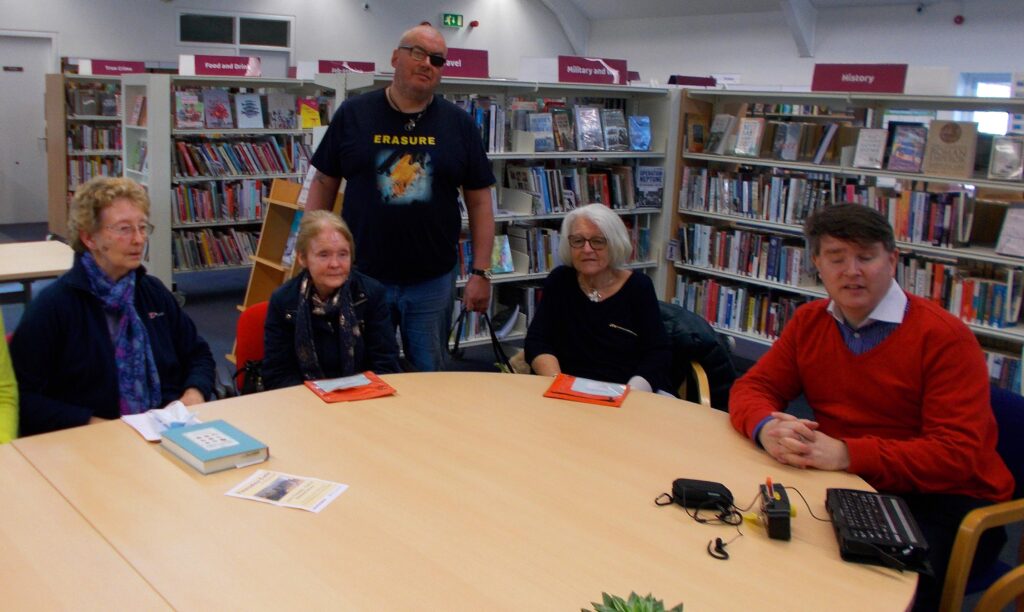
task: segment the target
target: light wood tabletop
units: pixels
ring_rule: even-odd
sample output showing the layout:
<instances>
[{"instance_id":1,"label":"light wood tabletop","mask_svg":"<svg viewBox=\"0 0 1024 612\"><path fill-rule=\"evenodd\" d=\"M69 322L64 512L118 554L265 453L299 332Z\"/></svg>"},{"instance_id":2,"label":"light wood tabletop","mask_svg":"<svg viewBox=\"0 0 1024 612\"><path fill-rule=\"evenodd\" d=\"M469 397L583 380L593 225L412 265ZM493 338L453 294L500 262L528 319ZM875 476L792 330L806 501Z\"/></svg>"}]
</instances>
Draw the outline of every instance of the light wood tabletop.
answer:
<instances>
[{"instance_id":1,"label":"light wood tabletop","mask_svg":"<svg viewBox=\"0 0 1024 612\"><path fill-rule=\"evenodd\" d=\"M73 260L73 251L70 246L59 241L54 240L0 244L0 282L32 280L59 276L71 268Z\"/></svg>"},{"instance_id":2,"label":"light wood tabletop","mask_svg":"<svg viewBox=\"0 0 1024 612\"><path fill-rule=\"evenodd\" d=\"M92 610L128 609L147 610L169 609L168 605L104 539L10 444L0 446L0 488L4 493L0 506L0 604L6 610L42 610L59 609Z\"/></svg>"},{"instance_id":3,"label":"light wood tabletop","mask_svg":"<svg viewBox=\"0 0 1024 612\"><path fill-rule=\"evenodd\" d=\"M818 516L824 516L824 490L830 486L868 488L859 478L847 474L799 470L779 465L732 429L724 412L636 391L618 409L540 397L550 378L478 373L427 373L384 376L399 391L396 396L354 403L325 404L303 386L221 401L199 407L201 419L222 418L269 445L272 457L265 464L203 476L117 421L16 440L13 444L175 609L482 609L577 610L599 600L602 592L653 594L672 606L683 601L687 610L905 610L912 597L917 575L841 561L830 524L814 520L795 494L791 542L769 540L761 527L749 523L736 527L697 525L679 506L657 507L653 500L679 477L723 481L743 507L752 501L765 477L801 490ZM346 483L351 487L318 515L224 496L225 492L260 468ZM709 557L705 547L717 536L729 541L727 562Z\"/></svg>"}]
</instances>

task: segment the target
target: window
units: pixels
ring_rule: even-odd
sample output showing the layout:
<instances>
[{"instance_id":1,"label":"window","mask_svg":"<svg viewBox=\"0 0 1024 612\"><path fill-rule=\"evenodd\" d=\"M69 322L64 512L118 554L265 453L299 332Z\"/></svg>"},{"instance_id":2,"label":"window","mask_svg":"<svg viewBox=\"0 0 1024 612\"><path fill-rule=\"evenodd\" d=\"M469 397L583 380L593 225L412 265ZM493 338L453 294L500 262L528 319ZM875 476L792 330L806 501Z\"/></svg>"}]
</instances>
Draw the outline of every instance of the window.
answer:
<instances>
[{"instance_id":1,"label":"window","mask_svg":"<svg viewBox=\"0 0 1024 612\"><path fill-rule=\"evenodd\" d=\"M180 17L180 42L195 43L211 43L234 44L234 19L230 17L207 15L183 14Z\"/></svg>"},{"instance_id":2,"label":"window","mask_svg":"<svg viewBox=\"0 0 1024 612\"><path fill-rule=\"evenodd\" d=\"M212 13L184 12L179 14L179 44L192 45L225 45L233 47L238 52L241 47L254 48L275 48L290 51L290 35L293 18L286 16L247 16L222 13Z\"/></svg>"},{"instance_id":3,"label":"window","mask_svg":"<svg viewBox=\"0 0 1024 612\"><path fill-rule=\"evenodd\" d=\"M289 47L289 29L290 24L288 21L268 19L240 18L239 23L240 43L244 45L283 47Z\"/></svg>"},{"instance_id":4,"label":"window","mask_svg":"<svg viewBox=\"0 0 1024 612\"><path fill-rule=\"evenodd\" d=\"M968 96L1006 98L1011 96L1011 75L1007 73L964 73L962 77L961 94ZM1002 112L978 112L966 113L966 119L977 122L979 132L1000 135L1005 135L1008 129L1010 117L1008 113Z\"/></svg>"}]
</instances>

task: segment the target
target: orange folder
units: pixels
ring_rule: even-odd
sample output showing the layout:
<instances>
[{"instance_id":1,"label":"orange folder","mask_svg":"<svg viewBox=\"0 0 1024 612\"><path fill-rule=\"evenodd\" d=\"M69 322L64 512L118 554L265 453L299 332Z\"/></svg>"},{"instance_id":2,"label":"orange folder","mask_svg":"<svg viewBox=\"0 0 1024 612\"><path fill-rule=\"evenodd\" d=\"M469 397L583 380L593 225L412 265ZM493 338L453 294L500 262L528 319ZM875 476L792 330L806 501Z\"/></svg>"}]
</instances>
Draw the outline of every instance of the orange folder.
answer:
<instances>
[{"instance_id":1,"label":"orange folder","mask_svg":"<svg viewBox=\"0 0 1024 612\"><path fill-rule=\"evenodd\" d=\"M331 391L326 391L317 385L317 381L304 381L304 384L324 401L330 403L364 400L396 394L396 390L371 371L367 371L362 374L370 380L370 384Z\"/></svg>"},{"instance_id":2,"label":"orange folder","mask_svg":"<svg viewBox=\"0 0 1024 612\"><path fill-rule=\"evenodd\" d=\"M629 385L623 385L624 390L621 394L612 396L590 394L572 390L576 377L560 372L544 394L544 397L589 403L614 407L620 407L629 392Z\"/></svg>"}]
</instances>

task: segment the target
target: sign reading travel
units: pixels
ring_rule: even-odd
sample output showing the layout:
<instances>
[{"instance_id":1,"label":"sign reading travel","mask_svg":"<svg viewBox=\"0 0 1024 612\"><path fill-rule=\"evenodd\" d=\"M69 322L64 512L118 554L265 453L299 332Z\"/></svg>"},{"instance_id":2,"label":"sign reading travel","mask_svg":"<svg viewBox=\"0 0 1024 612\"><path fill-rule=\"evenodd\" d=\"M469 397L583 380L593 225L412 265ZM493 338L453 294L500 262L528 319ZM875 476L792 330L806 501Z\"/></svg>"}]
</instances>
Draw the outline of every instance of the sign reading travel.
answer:
<instances>
[{"instance_id":1,"label":"sign reading travel","mask_svg":"<svg viewBox=\"0 0 1024 612\"><path fill-rule=\"evenodd\" d=\"M904 64L815 64L811 87L811 91L830 91L880 93L904 93L908 65Z\"/></svg>"},{"instance_id":2,"label":"sign reading travel","mask_svg":"<svg viewBox=\"0 0 1024 612\"><path fill-rule=\"evenodd\" d=\"M443 76L448 77L479 78L489 78L489 60L488 51L472 49L449 48Z\"/></svg>"},{"instance_id":3,"label":"sign reading travel","mask_svg":"<svg viewBox=\"0 0 1024 612\"><path fill-rule=\"evenodd\" d=\"M373 73L375 70L375 62L351 61L319 60L317 73L328 73L332 74L349 72L362 73Z\"/></svg>"},{"instance_id":4,"label":"sign reading travel","mask_svg":"<svg viewBox=\"0 0 1024 612\"><path fill-rule=\"evenodd\" d=\"M558 78L559 82L627 85L628 70L626 60L599 58L592 58L573 56L558 56Z\"/></svg>"},{"instance_id":5,"label":"sign reading travel","mask_svg":"<svg viewBox=\"0 0 1024 612\"><path fill-rule=\"evenodd\" d=\"M222 76L245 77L258 77L262 75L261 68L261 61L259 57L239 56L191 55L179 55L179 74L190 76Z\"/></svg>"},{"instance_id":6,"label":"sign reading travel","mask_svg":"<svg viewBox=\"0 0 1024 612\"><path fill-rule=\"evenodd\" d=\"M115 76L123 74L136 73L141 73L145 72L145 64L141 61L129 61L97 59L81 59L79 62L79 74L88 75L104 75Z\"/></svg>"}]
</instances>

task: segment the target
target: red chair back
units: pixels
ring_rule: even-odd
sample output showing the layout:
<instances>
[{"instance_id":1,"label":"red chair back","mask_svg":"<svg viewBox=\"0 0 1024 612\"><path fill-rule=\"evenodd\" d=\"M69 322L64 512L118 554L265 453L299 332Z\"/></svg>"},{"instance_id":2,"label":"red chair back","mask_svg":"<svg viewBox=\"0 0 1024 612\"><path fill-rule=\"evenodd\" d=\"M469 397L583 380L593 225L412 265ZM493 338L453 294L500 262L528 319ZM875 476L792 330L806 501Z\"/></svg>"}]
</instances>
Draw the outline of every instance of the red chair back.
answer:
<instances>
[{"instance_id":1,"label":"red chair back","mask_svg":"<svg viewBox=\"0 0 1024 612\"><path fill-rule=\"evenodd\" d=\"M235 354L236 366L239 372L235 379L236 387L242 383L240 375L248 361L260 361L264 355L264 326L267 313L268 302L264 301L254 304L243 311L238 320L236 331L236 339Z\"/></svg>"}]
</instances>

